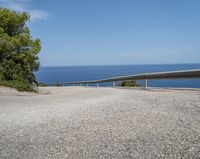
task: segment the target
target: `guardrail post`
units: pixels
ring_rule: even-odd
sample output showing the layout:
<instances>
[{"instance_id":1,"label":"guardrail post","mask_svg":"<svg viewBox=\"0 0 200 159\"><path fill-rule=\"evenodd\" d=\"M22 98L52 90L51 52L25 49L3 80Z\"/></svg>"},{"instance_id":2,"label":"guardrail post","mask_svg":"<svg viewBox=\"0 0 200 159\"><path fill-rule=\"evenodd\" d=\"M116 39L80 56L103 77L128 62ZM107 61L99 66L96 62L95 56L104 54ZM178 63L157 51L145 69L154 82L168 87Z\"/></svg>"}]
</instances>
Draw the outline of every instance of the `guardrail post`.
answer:
<instances>
[{"instance_id":1,"label":"guardrail post","mask_svg":"<svg viewBox=\"0 0 200 159\"><path fill-rule=\"evenodd\" d=\"M117 86L116 85L116 82L114 80L113 82L113 87Z\"/></svg>"},{"instance_id":2,"label":"guardrail post","mask_svg":"<svg viewBox=\"0 0 200 159\"><path fill-rule=\"evenodd\" d=\"M144 81L144 87L147 88L148 86L148 82L146 78Z\"/></svg>"}]
</instances>

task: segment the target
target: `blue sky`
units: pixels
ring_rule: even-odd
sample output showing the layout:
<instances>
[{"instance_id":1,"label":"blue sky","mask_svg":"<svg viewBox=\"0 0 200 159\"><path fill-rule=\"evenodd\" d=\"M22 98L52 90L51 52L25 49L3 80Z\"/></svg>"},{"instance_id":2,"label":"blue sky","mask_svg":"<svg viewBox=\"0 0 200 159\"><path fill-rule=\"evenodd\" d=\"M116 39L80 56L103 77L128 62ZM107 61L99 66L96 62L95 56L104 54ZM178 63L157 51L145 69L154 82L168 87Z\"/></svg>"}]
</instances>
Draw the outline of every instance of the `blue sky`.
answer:
<instances>
[{"instance_id":1,"label":"blue sky","mask_svg":"<svg viewBox=\"0 0 200 159\"><path fill-rule=\"evenodd\" d=\"M27 10L31 16L31 20L28 25L31 27L32 34L34 38L40 38L42 43L42 49L40 55L41 66L61 66L84 65L116 65L120 64L124 65L131 64L158 64L181 63L200 63L200 0L57 0L0 0L0 6L10 8L19 11Z\"/></svg>"}]
</instances>

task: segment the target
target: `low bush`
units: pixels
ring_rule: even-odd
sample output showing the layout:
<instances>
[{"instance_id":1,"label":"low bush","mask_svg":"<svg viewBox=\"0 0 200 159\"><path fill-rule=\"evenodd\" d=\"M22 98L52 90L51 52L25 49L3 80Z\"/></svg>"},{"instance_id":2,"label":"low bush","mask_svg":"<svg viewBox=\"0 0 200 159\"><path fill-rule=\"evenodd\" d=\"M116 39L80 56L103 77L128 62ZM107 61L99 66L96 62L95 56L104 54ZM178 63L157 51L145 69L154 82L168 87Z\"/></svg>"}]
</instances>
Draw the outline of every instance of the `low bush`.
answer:
<instances>
[{"instance_id":1,"label":"low bush","mask_svg":"<svg viewBox=\"0 0 200 159\"><path fill-rule=\"evenodd\" d=\"M132 81L123 81L120 86L125 87L139 87L140 85L134 80L130 80Z\"/></svg>"},{"instance_id":2,"label":"low bush","mask_svg":"<svg viewBox=\"0 0 200 159\"><path fill-rule=\"evenodd\" d=\"M43 87L45 87L49 85L46 83L41 82L37 85Z\"/></svg>"},{"instance_id":3,"label":"low bush","mask_svg":"<svg viewBox=\"0 0 200 159\"><path fill-rule=\"evenodd\" d=\"M32 92L36 92L30 85L29 83L25 81L15 80L0 80L0 86L4 86L14 88L18 90L19 91L25 91Z\"/></svg>"}]
</instances>

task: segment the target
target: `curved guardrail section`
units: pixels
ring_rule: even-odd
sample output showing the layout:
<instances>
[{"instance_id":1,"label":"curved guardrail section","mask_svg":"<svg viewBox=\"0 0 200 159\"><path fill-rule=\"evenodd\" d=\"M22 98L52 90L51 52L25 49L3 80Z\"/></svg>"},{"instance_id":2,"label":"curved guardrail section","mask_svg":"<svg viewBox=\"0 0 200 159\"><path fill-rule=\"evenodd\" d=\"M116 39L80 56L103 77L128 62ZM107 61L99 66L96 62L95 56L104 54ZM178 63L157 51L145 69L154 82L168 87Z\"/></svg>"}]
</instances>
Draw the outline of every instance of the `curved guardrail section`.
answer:
<instances>
[{"instance_id":1,"label":"curved guardrail section","mask_svg":"<svg viewBox=\"0 0 200 159\"><path fill-rule=\"evenodd\" d=\"M145 80L145 87L147 87L147 80L156 79L179 79L196 78L200 78L200 69L194 69L192 70L186 70L176 71L160 72L148 73L132 75L125 76L121 76L109 78L102 79L98 80L84 81L66 82L62 82L54 84L48 84L51 85L56 85L61 84L59 85L74 84L94 84L96 83L98 87L99 82L100 83L109 82L113 82L113 86L114 86L116 81L136 80Z\"/></svg>"}]
</instances>

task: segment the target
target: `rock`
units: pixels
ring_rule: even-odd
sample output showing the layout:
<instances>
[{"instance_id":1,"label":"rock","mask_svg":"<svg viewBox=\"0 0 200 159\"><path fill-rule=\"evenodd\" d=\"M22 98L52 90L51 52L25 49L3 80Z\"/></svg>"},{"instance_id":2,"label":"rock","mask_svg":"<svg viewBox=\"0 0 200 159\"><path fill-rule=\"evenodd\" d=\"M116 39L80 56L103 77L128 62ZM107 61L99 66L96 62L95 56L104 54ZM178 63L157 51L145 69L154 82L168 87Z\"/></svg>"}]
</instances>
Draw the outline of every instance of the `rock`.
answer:
<instances>
[{"instance_id":1,"label":"rock","mask_svg":"<svg viewBox=\"0 0 200 159\"><path fill-rule=\"evenodd\" d=\"M36 91L37 93L39 90L37 84L34 82L32 82L31 85L32 89Z\"/></svg>"}]
</instances>

